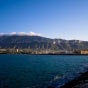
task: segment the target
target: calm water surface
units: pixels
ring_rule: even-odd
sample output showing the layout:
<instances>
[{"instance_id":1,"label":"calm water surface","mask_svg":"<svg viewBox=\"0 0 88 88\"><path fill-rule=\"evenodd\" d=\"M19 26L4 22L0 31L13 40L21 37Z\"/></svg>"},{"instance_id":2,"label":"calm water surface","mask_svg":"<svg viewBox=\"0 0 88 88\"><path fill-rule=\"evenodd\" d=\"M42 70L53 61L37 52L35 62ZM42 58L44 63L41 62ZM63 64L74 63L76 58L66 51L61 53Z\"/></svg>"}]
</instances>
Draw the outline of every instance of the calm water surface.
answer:
<instances>
[{"instance_id":1,"label":"calm water surface","mask_svg":"<svg viewBox=\"0 0 88 88\"><path fill-rule=\"evenodd\" d=\"M66 56L50 55L0 55L0 88L48 88L45 86L50 85L54 86L56 87L62 85L70 80L71 80L75 77L79 76L79 73L88 70L88 56Z\"/></svg>"}]
</instances>

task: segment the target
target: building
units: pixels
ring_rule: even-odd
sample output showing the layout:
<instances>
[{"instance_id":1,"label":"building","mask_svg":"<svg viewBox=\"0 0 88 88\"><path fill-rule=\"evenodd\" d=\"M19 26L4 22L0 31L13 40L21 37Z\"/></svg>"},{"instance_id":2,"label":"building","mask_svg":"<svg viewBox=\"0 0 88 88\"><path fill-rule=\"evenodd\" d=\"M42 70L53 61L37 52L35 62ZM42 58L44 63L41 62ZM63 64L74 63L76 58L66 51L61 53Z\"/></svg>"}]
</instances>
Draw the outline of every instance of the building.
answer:
<instances>
[{"instance_id":1,"label":"building","mask_svg":"<svg viewBox=\"0 0 88 88\"><path fill-rule=\"evenodd\" d=\"M88 50L81 50L80 53L83 54L88 54Z\"/></svg>"},{"instance_id":2,"label":"building","mask_svg":"<svg viewBox=\"0 0 88 88\"><path fill-rule=\"evenodd\" d=\"M88 50L77 50L73 53L78 54L88 54Z\"/></svg>"}]
</instances>

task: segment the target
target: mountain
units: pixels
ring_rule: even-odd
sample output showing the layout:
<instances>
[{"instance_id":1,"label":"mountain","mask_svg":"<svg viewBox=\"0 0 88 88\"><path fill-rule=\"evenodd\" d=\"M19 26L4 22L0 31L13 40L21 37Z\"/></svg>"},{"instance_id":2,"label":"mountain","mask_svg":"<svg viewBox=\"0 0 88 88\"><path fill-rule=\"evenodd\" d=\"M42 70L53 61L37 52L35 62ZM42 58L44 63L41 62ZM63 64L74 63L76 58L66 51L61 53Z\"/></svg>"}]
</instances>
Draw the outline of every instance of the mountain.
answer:
<instances>
[{"instance_id":1,"label":"mountain","mask_svg":"<svg viewBox=\"0 0 88 88\"><path fill-rule=\"evenodd\" d=\"M53 39L37 36L29 36L23 35L25 36L13 35L12 36L6 35L2 35L4 36L0 36L0 48L18 48L25 49L23 48L38 49L44 49L59 50L68 50L83 49L81 50L85 49L88 49L88 41L73 40L69 40L59 39Z\"/></svg>"}]
</instances>

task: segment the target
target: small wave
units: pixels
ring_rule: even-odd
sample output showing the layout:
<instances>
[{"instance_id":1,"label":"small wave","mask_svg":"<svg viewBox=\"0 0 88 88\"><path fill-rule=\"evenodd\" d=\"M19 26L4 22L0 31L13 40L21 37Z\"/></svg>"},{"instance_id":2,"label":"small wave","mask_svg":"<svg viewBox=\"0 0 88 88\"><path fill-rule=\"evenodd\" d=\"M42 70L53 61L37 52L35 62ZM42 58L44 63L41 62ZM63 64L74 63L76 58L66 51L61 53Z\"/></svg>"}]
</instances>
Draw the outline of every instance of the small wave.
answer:
<instances>
[{"instance_id":1,"label":"small wave","mask_svg":"<svg viewBox=\"0 0 88 88\"><path fill-rule=\"evenodd\" d=\"M47 88L59 88L68 82L76 78L77 76L78 78L81 74L79 73L86 73L84 72L88 71L88 64L83 67L84 69L82 69L79 71L75 72L67 73L61 77L61 76L57 75L52 79L54 80L51 80ZM86 70L85 68L85 66L87 68Z\"/></svg>"}]
</instances>

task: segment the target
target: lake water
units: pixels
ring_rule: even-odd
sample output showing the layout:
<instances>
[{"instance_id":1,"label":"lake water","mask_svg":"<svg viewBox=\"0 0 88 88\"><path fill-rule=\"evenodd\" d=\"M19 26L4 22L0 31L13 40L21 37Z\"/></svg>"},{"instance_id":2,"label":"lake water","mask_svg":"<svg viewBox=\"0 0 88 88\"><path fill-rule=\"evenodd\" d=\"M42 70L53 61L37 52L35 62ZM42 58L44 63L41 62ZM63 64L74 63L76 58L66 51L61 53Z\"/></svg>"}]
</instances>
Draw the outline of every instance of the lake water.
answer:
<instances>
[{"instance_id":1,"label":"lake water","mask_svg":"<svg viewBox=\"0 0 88 88\"><path fill-rule=\"evenodd\" d=\"M70 56L60 55L62 56L56 55L0 55L0 88L47 88L47 86L54 86L58 88L65 83L80 75L79 73L88 70L88 56Z\"/></svg>"}]
</instances>

